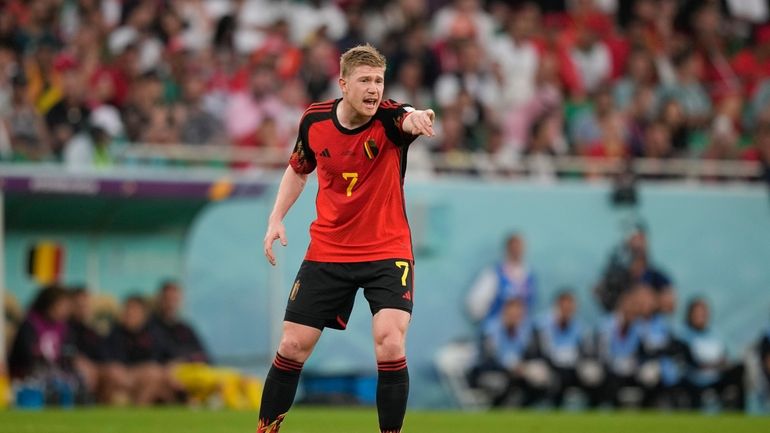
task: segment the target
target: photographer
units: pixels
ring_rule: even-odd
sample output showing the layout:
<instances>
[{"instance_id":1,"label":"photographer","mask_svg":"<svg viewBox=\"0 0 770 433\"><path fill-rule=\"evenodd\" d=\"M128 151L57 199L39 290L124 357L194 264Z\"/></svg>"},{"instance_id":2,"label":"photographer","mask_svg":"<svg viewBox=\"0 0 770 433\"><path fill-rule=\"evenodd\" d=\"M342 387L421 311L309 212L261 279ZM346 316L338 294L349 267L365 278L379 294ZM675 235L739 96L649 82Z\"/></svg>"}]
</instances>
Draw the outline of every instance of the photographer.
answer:
<instances>
[{"instance_id":1,"label":"photographer","mask_svg":"<svg viewBox=\"0 0 770 433\"><path fill-rule=\"evenodd\" d=\"M614 249L611 255L602 277L594 289L594 293L605 311L612 311L616 307L619 297L637 284L643 284L652 288L657 293L674 289L670 277L663 271L652 263L649 252L646 228L641 224L637 224L622 244Z\"/></svg>"}]
</instances>

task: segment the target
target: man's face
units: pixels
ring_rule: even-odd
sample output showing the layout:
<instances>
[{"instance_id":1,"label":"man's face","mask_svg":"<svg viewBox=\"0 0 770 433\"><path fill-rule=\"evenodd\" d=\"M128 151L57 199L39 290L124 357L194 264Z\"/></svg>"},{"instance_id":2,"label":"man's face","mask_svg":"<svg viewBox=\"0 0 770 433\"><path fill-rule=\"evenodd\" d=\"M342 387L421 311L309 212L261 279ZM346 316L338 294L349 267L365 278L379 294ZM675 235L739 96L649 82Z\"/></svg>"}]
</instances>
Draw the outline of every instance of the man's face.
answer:
<instances>
[{"instance_id":1,"label":"man's face","mask_svg":"<svg viewBox=\"0 0 770 433\"><path fill-rule=\"evenodd\" d=\"M562 319L567 320L571 320L574 316L576 309L576 302L573 296L562 296L557 303L559 315Z\"/></svg>"},{"instance_id":2,"label":"man's face","mask_svg":"<svg viewBox=\"0 0 770 433\"><path fill-rule=\"evenodd\" d=\"M182 293L180 288L176 286L170 286L163 291L160 298L160 308L165 316L172 317L176 316L182 304Z\"/></svg>"},{"instance_id":3,"label":"man's face","mask_svg":"<svg viewBox=\"0 0 770 433\"><path fill-rule=\"evenodd\" d=\"M91 313L91 308L90 295L85 292L76 295L72 300L72 312L74 317L81 321L87 321Z\"/></svg>"},{"instance_id":4,"label":"man's face","mask_svg":"<svg viewBox=\"0 0 770 433\"><path fill-rule=\"evenodd\" d=\"M362 116L371 117L375 114L382 99L384 88L384 78L385 68L368 66L363 65L354 68L348 77L344 77L340 78L339 83L344 99L353 107L356 112Z\"/></svg>"},{"instance_id":5,"label":"man's face","mask_svg":"<svg viewBox=\"0 0 770 433\"><path fill-rule=\"evenodd\" d=\"M134 301L130 301L125 304L122 317L124 326L130 330L135 331L139 330L145 325L147 318L147 313L144 305L139 302Z\"/></svg>"},{"instance_id":6,"label":"man's face","mask_svg":"<svg viewBox=\"0 0 770 433\"><path fill-rule=\"evenodd\" d=\"M507 253L509 260L518 262L522 260L524 255L525 244L523 239L519 237L512 237L509 241L507 247Z\"/></svg>"},{"instance_id":7,"label":"man's face","mask_svg":"<svg viewBox=\"0 0 770 433\"><path fill-rule=\"evenodd\" d=\"M697 329L704 329L708 326L709 318L709 311L707 306L703 303L697 303L692 309L690 319L691 325Z\"/></svg>"},{"instance_id":8,"label":"man's face","mask_svg":"<svg viewBox=\"0 0 770 433\"><path fill-rule=\"evenodd\" d=\"M517 326L522 322L526 314L524 306L520 299L513 299L515 300L510 300L505 304L502 315L503 325L508 327Z\"/></svg>"}]
</instances>

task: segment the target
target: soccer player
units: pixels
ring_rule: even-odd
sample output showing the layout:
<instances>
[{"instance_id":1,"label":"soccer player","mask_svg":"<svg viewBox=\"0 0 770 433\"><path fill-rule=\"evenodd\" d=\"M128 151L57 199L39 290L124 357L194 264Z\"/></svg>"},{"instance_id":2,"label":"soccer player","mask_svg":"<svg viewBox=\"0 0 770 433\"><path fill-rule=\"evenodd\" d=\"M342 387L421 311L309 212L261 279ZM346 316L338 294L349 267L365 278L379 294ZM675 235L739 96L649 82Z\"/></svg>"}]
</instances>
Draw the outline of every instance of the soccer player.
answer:
<instances>
[{"instance_id":1,"label":"soccer player","mask_svg":"<svg viewBox=\"0 0 770 433\"><path fill-rule=\"evenodd\" d=\"M373 336L378 369L377 406L381 432L400 432L405 414L409 385L405 348L405 339L413 304L413 260L410 231L405 211L403 186L408 146L420 135L433 136L433 110L416 110L408 105L382 100L386 60L375 48L365 45L352 48L341 56L339 85L343 98L312 104L303 114L295 147L280 184L264 241L264 253L273 266L276 262L272 247L275 239L285 246L287 242L283 219L304 188L308 174L317 169L319 187L316 200L317 218L310 227L311 242L290 293L283 326L283 333L274 362L267 376L259 418L257 433L276 433L293 401L303 364L310 355L324 328L345 329L358 288L363 288L373 316Z\"/></svg>"}]
</instances>

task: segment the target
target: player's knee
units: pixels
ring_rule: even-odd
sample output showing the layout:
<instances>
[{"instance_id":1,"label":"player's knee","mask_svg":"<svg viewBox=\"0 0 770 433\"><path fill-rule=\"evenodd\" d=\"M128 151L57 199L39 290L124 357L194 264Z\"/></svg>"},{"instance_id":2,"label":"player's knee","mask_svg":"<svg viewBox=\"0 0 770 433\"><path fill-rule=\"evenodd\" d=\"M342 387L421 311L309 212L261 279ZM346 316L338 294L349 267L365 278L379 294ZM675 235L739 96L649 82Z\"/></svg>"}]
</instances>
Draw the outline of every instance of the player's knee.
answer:
<instances>
[{"instance_id":1,"label":"player's knee","mask_svg":"<svg viewBox=\"0 0 770 433\"><path fill-rule=\"evenodd\" d=\"M378 361L394 360L403 357L405 354L404 341L404 336L399 332L385 332L375 337L375 349Z\"/></svg>"},{"instance_id":2,"label":"player's knee","mask_svg":"<svg viewBox=\"0 0 770 433\"><path fill-rule=\"evenodd\" d=\"M291 335L284 335L279 345L278 352L281 356L297 362L304 362L309 356L312 349L312 345L303 343L301 339Z\"/></svg>"}]
</instances>

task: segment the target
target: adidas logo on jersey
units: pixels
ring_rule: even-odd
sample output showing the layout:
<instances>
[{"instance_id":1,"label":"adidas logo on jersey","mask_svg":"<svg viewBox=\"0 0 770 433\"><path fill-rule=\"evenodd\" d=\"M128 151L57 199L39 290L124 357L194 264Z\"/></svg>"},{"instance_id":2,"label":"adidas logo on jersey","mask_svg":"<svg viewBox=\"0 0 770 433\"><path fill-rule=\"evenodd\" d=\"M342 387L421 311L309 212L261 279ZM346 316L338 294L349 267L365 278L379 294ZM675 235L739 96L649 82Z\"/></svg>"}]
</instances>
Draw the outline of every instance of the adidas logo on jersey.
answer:
<instances>
[{"instance_id":1,"label":"adidas logo on jersey","mask_svg":"<svg viewBox=\"0 0 770 433\"><path fill-rule=\"evenodd\" d=\"M328 158L331 157L330 153L328 149L329 148L325 148L324 150L320 152L320 156Z\"/></svg>"},{"instance_id":2,"label":"adidas logo on jersey","mask_svg":"<svg viewBox=\"0 0 770 433\"><path fill-rule=\"evenodd\" d=\"M404 299L411 302L412 300L412 294L410 290L408 290L402 295L402 299Z\"/></svg>"}]
</instances>

